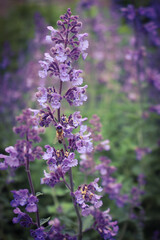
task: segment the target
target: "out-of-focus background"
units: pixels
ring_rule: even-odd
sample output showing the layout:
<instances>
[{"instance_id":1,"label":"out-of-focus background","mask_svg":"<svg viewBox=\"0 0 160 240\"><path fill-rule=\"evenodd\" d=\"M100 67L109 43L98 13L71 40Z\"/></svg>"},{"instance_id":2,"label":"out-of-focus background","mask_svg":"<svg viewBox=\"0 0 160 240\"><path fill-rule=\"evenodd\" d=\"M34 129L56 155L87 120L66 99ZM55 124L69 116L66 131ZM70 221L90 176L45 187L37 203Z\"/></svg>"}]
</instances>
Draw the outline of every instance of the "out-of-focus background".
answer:
<instances>
[{"instance_id":1,"label":"out-of-focus background","mask_svg":"<svg viewBox=\"0 0 160 240\"><path fill-rule=\"evenodd\" d=\"M102 154L111 159L112 165L117 168L113 176L118 183L122 184L121 194L126 194L134 201L137 195L130 189L137 186L137 177L141 174L145 174L144 194L139 198L140 204L133 209L136 216L131 218L129 213L130 205L126 204L122 207L118 207L115 202L106 195L104 199L103 211L109 207L114 220L118 220L120 229L117 239L124 240L160 240L160 180L160 163L159 159L160 149L160 132L159 128L160 120L160 69L159 65L160 59L160 2L156 0L133 1L129 0L58 0L27 0L5 0L0 2L0 113L1 117L0 126L0 152L4 154L7 146L14 145L17 138L11 129L16 123L15 116L19 115L23 109L29 107L38 108L35 97L38 86L53 86L54 82L52 78L40 79L38 75L40 68L38 61L42 59L44 51L49 51L49 47L45 41L45 37L48 32L46 26L51 25L56 28L56 23L60 15L65 13L67 8L71 8L73 14L78 14L83 24L83 32L89 32L89 45L87 61L80 60L79 67L84 70L84 81L88 86L87 94L89 99L84 105L78 108L84 117L91 119L93 114L97 114L101 120L103 138L110 140L110 150ZM26 178L24 169L18 169L15 177L12 171L0 171L0 240L30 240L29 231L12 223L13 213L10 204L12 198L11 189L26 188ZM40 199L40 213L43 218L52 217L59 217L68 229L72 226L75 216L70 201L70 197L63 187L51 189L40 184L40 179L43 175L43 170L45 166L44 160L36 160L31 167L34 183L37 191L45 193ZM42 139L41 146L56 143L54 132L47 130ZM84 240L90 239L97 240L101 237L92 232L84 236ZM80 184L83 177L78 171L78 167L74 172L77 181L76 186ZM63 109L65 113L70 114L70 106ZM132 7L126 8L130 4L139 10L135 13ZM100 157L96 154L95 161Z\"/></svg>"}]
</instances>

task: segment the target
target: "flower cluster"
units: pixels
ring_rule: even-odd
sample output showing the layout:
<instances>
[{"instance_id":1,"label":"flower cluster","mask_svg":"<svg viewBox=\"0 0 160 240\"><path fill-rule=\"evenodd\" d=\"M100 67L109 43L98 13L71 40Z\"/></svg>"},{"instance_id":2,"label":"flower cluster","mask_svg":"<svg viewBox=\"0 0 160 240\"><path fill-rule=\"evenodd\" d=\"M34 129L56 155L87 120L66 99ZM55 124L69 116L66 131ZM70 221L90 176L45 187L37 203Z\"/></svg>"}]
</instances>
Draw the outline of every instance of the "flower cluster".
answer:
<instances>
[{"instance_id":1,"label":"flower cluster","mask_svg":"<svg viewBox=\"0 0 160 240\"><path fill-rule=\"evenodd\" d=\"M42 128L37 128L37 120L36 118L32 116L32 112L28 109L25 109L21 115L17 117L17 120L19 124L19 126L13 128L14 132L20 136L20 138L25 138L17 141L16 145L14 146L10 146L5 149L8 154L9 152L9 155L0 154L0 158L1 158L5 159L3 160L5 161L0 163L0 169L3 170L7 169L8 167L15 168L22 166L26 164L27 158L29 161L33 161L37 158L40 159L43 153L42 148L39 146L34 147L33 145L34 141L36 143L40 141L40 139L39 134L43 132Z\"/></svg>"},{"instance_id":2,"label":"flower cluster","mask_svg":"<svg viewBox=\"0 0 160 240\"><path fill-rule=\"evenodd\" d=\"M27 214L23 212L17 207L18 208L15 208L13 212L18 215L16 216L18 217L14 217L12 221L13 221L14 224L19 223L21 223L19 224L23 227L27 227L27 228L32 226L34 224L30 216Z\"/></svg>"},{"instance_id":3,"label":"flower cluster","mask_svg":"<svg viewBox=\"0 0 160 240\"><path fill-rule=\"evenodd\" d=\"M69 169L75 166L77 166L78 162L76 158L75 160L75 154L72 152L70 153L67 151L64 153L63 149L59 150L55 150L55 148L48 145L46 145L45 148L46 148L46 152L44 153L43 158L45 160L47 160L47 164L51 172L50 173L46 173L46 171L44 171L45 178L41 179L41 183L44 184L46 184L52 187L57 183L60 182L60 178L64 179L64 176L66 172L68 172Z\"/></svg>"},{"instance_id":4,"label":"flower cluster","mask_svg":"<svg viewBox=\"0 0 160 240\"><path fill-rule=\"evenodd\" d=\"M95 194L95 191L100 192L103 190L102 188L98 186L97 182L99 181L99 178L96 179L88 185L86 184L83 185L78 187L78 188L74 193L75 198L77 203L78 203L82 210L82 215L85 216L89 215L91 212L91 206L85 203L89 203L91 204L96 208L100 208L102 205L103 204L101 200L99 200L102 196Z\"/></svg>"},{"instance_id":5,"label":"flower cluster","mask_svg":"<svg viewBox=\"0 0 160 240\"><path fill-rule=\"evenodd\" d=\"M17 191L14 190L10 192L14 193L13 194L14 198L15 199L11 201L11 205L12 207L25 206L26 204L26 208L25 208L27 212L36 212L37 210L37 204L36 204L38 201L37 197L31 194L30 195L28 189L21 189Z\"/></svg>"},{"instance_id":6,"label":"flower cluster","mask_svg":"<svg viewBox=\"0 0 160 240\"><path fill-rule=\"evenodd\" d=\"M111 216L109 214L109 209L103 212L102 212L98 210L92 210L92 214L94 218L93 230L94 229L99 232L99 233L103 239L108 240L113 240L116 238L113 238L117 235L118 231L117 221L114 221L113 223Z\"/></svg>"},{"instance_id":7,"label":"flower cluster","mask_svg":"<svg viewBox=\"0 0 160 240\"><path fill-rule=\"evenodd\" d=\"M34 195L29 193L28 189L21 189L17 191L14 190L10 192L14 193L13 194L14 198L15 199L11 201L11 206L16 208L13 211L14 213L18 215L18 216L13 218L13 223L20 223L21 226L26 227L30 227L35 224L32 220L32 219L28 214L21 211L18 207L19 206L26 206L25 209L28 213L37 212L37 206L38 198Z\"/></svg>"}]
</instances>

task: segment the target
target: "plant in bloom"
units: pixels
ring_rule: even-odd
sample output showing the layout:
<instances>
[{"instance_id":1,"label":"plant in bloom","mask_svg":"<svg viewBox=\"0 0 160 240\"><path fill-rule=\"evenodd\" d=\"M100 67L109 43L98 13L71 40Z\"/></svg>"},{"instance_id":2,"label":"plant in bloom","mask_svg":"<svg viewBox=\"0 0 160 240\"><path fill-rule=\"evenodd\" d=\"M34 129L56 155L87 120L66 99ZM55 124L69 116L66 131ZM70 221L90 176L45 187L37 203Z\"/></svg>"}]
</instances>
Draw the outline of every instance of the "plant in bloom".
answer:
<instances>
[{"instance_id":1,"label":"plant in bloom","mask_svg":"<svg viewBox=\"0 0 160 240\"><path fill-rule=\"evenodd\" d=\"M46 78L47 76L59 78L59 89L55 88L53 80L50 87L39 86L36 95L37 100L41 108L39 110L35 109L27 109L17 119L21 126L14 128L15 133L19 134L23 140L19 140L15 146L6 148L6 151L11 155L0 155L5 160L1 164L1 169L6 169L8 166L14 168L24 165L26 170L30 187L30 192L26 189L14 190L12 191L14 199L11 202L11 206L15 207L14 212L18 216L13 219L13 223L20 223L22 226L31 228L30 232L32 237L36 240L41 239L59 239L82 240L82 228L83 224L81 215L85 216L92 215L94 219L93 229L97 230L104 239L113 239L118 231L117 222L113 222L108 212L101 212L100 209L103 203L101 197L97 192L102 192L102 188L98 186L99 178L95 178L91 183L82 183L75 191L74 186L75 180L72 175L72 167L76 167L78 164L75 153L86 154L91 153L93 149L92 134L84 123L87 119L82 117L79 111L74 112L68 116L61 112L62 101L67 101L70 106L81 106L87 99L86 93L87 85L81 86L83 84L82 69L75 69L75 62L82 56L84 61L87 56L86 51L88 47L87 33L78 33L83 25L78 20L78 16L73 16L69 8L64 15L60 16L60 20L57 22L58 28L57 30L50 26L48 28L50 35L47 35L46 39L51 42L52 46L49 53L44 53L44 59L39 61L41 69L39 72L39 78ZM49 231L40 225L40 217L38 207L38 199L35 193L30 168L30 162L42 157L46 162L47 170L44 170L44 176L41 180L41 184L47 185L53 188L57 183L64 183L70 193L77 217L78 221L78 233L68 234L63 232L59 222L55 219L48 224L52 226ZM40 140L38 133L42 132L41 127L48 127L54 125L57 141L61 147L57 150L54 146L46 145L44 154L40 147L33 147L33 142L39 142ZM100 142L99 149L109 149L109 140ZM36 212L36 222L27 214L32 212ZM69 176L69 182L66 181L66 176ZM23 211L19 208L25 208ZM68 89L64 89L67 85ZM62 90L66 91L63 94Z\"/></svg>"}]
</instances>

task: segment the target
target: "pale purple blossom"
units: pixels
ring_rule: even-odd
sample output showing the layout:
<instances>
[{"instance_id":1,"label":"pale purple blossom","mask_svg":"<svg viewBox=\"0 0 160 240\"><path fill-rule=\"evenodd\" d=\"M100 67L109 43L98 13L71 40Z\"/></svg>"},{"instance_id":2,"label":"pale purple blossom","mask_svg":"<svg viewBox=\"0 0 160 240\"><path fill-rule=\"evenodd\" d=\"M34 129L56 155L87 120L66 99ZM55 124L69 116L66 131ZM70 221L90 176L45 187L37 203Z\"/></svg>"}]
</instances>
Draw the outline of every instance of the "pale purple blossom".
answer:
<instances>
[{"instance_id":1,"label":"pale purple blossom","mask_svg":"<svg viewBox=\"0 0 160 240\"><path fill-rule=\"evenodd\" d=\"M85 85L84 87L78 87L70 88L66 93L64 96L64 97L72 107L72 105L76 106L80 106L84 104L82 103L87 100L87 96L85 94L86 88L89 86Z\"/></svg>"},{"instance_id":2,"label":"pale purple blossom","mask_svg":"<svg viewBox=\"0 0 160 240\"><path fill-rule=\"evenodd\" d=\"M92 139L89 138L91 134L92 133L89 133L85 135L84 136L84 132L88 131L87 130L87 126L83 125L81 125L80 128L80 132L76 134L76 140L77 138L76 143L77 150L80 154L81 153L91 152L93 149Z\"/></svg>"},{"instance_id":3,"label":"pale purple blossom","mask_svg":"<svg viewBox=\"0 0 160 240\"><path fill-rule=\"evenodd\" d=\"M79 43L79 47L78 47L82 53L82 56L84 60L85 60L88 54L86 53L85 52L85 51L89 46L88 40L85 40L85 36L86 37L89 35L86 33L82 33L84 34L78 34L77 39L78 37Z\"/></svg>"},{"instance_id":4,"label":"pale purple blossom","mask_svg":"<svg viewBox=\"0 0 160 240\"><path fill-rule=\"evenodd\" d=\"M37 197L31 194L28 198L27 203L27 204L26 208L25 208L27 212L36 212L37 210L37 204L38 200Z\"/></svg>"},{"instance_id":5,"label":"pale purple blossom","mask_svg":"<svg viewBox=\"0 0 160 240\"><path fill-rule=\"evenodd\" d=\"M56 93L52 93L51 96L52 96L50 100L50 105L51 103L52 108L57 109L59 109L61 105L60 101L61 101L62 98L60 94Z\"/></svg>"},{"instance_id":6,"label":"pale purple blossom","mask_svg":"<svg viewBox=\"0 0 160 240\"><path fill-rule=\"evenodd\" d=\"M3 158L4 160L3 164L2 162L1 165L1 170L4 169L4 170L8 167L6 166L11 166L9 167L14 168L15 166L15 168L20 166L20 163L18 157L17 159L18 154L17 150L14 148L16 147L10 146L6 148L5 147L5 151L10 154L9 155L9 156L2 154L0 154L0 158Z\"/></svg>"},{"instance_id":7,"label":"pale purple blossom","mask_svg":"<svg viewBox=\"0 0 160 240\"><path fill-rule=\"evenodd\" d=\"M58 31L58 30L55 29L51 26L47 26L47 29L50 31L51 35L48 35L46 36L46 40L48 43L52 43L52 38L55 37L55 36Z\"/></svg>"},{"instance_id":8,"label":"pale purple blossom","mask_svg":"<svg viewBox=\"0 0 160 240\"><path fill-rule=\"evenodd\" d=\"M46 108L47 96L47 89L44 87L38 87L38 91L39 90L36 94L37 100L42 107L45 108Z\"/></svg>"},{"instance_id":9,"label":"pale purple blossom","mask_svg":"<svg viewBox=\"0 0 160 240\"><path fill-rule=\"evenodd\" d=\"M63 63L64 62L67 60L67 57L65 48L63 44L61 42L60 44L56 44L55 47L55 57L58 61Z\"/></svg>"},{"instance_id":10,"label":"pale purple blossom","mask_svg":"<svg viewBox=\"0 0 160 240\"><path fill-rule=\"evenodd\" d=\"M39 77L43 78L47 77L47 73L49 69L50 64L52 63L54 59L51 57L49 53L45 53L44 56L45 61L40 60L40 62L39 60L40 65L43 69L39 71Z\"/></svg>"},{"instance_id":11,"label":"pale purple blossom","mask_svg":"<svg viewBox=\"0 0 160 240\"><path fill-rule=\"evenodd\" d=\"M77 127L81 125L83 121L86 121L88 119L86 118L82 118L81 113L80 115L80 111L77 111L72 114L73 123L74 127Z\"/></svg>"},{"instance_id":12,"label":"pale purple blossom","mask_svg":"<svg viewBox=\"0 0 160 240\"><path fill-rule=\"evenodd\" d=\"M70 81L70 77L68 73L68 65L66 64L61 64L59 65L60 73L60 78L62 82L65 82Z\"/></svg>"},{"instance_id":13,"label":"pale purple blossom","mask_svg":"<svg viewBox=\"0 0 160 240\"><path fill-rule=\"evenodd\" d=\"M81 85L83 82L83 78L79 75L84 71L80 70L76 70L74 69L72 73L72 78L71 79L73 87L74 86Z\"/></svg>"}]
</instances>

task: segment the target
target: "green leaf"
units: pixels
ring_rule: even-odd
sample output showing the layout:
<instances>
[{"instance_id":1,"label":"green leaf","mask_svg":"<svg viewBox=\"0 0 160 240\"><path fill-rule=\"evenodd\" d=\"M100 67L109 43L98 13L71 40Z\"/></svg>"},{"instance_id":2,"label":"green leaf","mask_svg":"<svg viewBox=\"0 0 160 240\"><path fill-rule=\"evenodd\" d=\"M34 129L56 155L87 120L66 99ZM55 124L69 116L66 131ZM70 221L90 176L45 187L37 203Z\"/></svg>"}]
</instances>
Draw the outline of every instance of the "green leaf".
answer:
<instances>
[{"instance_id":1,"label":"green leaf","mask_svg":"<svg viewBox=\"0 0 160 240\"><path fill-rule=\"evenodd\" d=\"M37 192L36 195L36 197L43 195L45 195L41 192Z\"/></svg>"},{"instance_id":2,"label":"green leaf","mask_svg":"<svg viewBox=\"0 0 160 240\"><path fill-rule=\"evenodd\" d=\"M48 222L49 221L51 217L47 217L49 218L44 218L40 220L40 226L41 226Z\"/></svg>"}]
</instances>

